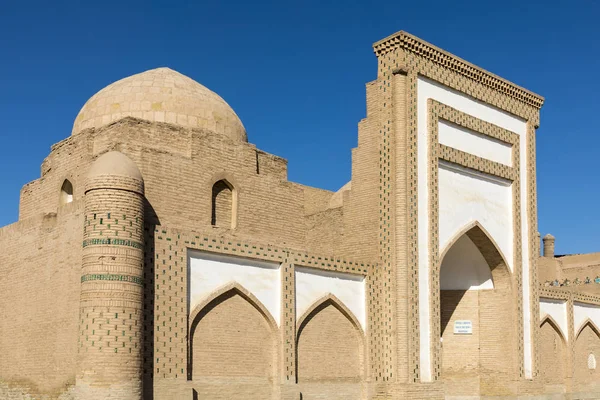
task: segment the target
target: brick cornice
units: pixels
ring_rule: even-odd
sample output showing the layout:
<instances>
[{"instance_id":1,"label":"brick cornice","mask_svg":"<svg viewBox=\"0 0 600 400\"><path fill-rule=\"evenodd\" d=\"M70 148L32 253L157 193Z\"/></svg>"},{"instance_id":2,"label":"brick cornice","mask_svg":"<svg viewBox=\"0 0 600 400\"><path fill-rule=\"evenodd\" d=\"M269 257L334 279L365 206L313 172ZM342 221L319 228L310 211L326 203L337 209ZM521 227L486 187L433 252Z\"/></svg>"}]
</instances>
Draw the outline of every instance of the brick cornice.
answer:
<instances>
[{"instance_id":1,"label":"brick cornice","mask_svg":"<svg viewBox=\"0 0 600 400\"><path fill-rule=\"evenodd\" d=\"M399 48L414 54L453 71L504 94L539 109L541 108L544 102L544 98L528 90L514 84L500 77L470 63L423 40L403 31L400 31L373 44L374 52L378 57Z\"/></svg>"}]
</instances>

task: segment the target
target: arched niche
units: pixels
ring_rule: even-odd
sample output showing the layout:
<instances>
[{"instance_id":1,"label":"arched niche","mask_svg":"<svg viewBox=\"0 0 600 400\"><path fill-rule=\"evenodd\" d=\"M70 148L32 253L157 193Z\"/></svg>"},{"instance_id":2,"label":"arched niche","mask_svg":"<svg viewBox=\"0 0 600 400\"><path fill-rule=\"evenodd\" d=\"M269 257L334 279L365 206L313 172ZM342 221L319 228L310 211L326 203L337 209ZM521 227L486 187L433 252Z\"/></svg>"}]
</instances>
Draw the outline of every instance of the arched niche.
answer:
<instances>
[{"instance_id":1,"label":"arched niche","mask_svg":"<svg viewBox=\"0 0 600 400\"><path fill-rule=\"evenodd\" d=\"M590 365L590 354L596 360L600 355L600 329L589 318L582 324L575 337L574 351L573 358L573 379L574 389L578 392L595 392L600 390L600 370Z\"/></svg>"},{"instance_id":2,"label":"arched niche","mask_svg":"<svg viewBox=\"0 0 600 400\"><path fill-rule=\"evenodd\" d=\"M545 393L550 393L555 391L560 392L563 390L562 385L564 385L567 374L568 362L568 346L557 322L551 316L547 315L542 319L540 324L539 345L538 349L539 353L539 372L540 378L546 387Z\"/></svg>"},{"instance_id":3,"label":"arched niche","mask_svg":"<svg viewBox=\"0 0 600 400\"><path fill-rule=\"evenodd\" d=\"M330 294L315 302L301 317L298 322L296 357L298 383L301 391L306 398L350 399L360 399L362 395L362 389L361 384L364 379L364 358L365 336L358 320L346 306L337 298Z\"/></svg>"},{"instance_id":4,"label":"arched niche","mask_svg":"<svg viewBox=\"0 0 600 400\"><path fill-rule=\"evenodd\" d=\"M72 183L67 179L65 179L61 187L59 201L60 205L64 205L72 202L73 200L73 195L74 191Z\"/></svg>"},{"instance_id":5,"label":"arched niche","mask_svg":"<svg viewBox=\"0 0 600 400\"><path fill-rule=\"evenodd\" d=\"M217 227L233 229L237 226L237 190L229 180L225 179L220 179L215 182L212 187L211 202L211 225Z\"/></svg>"},{"instance_id":6,"label":"arched niche","mask_svg":"<svg viewBox=\"0 0 600 400\"><path fill-rule=\"evenodd\" d=\"M432 315L438 318L437 338L434 342L434 360L437 367L437 379L444 380L445 396L511 395L512 391L511 382L515 365L517 319L515 318L511 276L506 260L495 242L488 233L477 221L465 227L455 235L439 257L439 302L434 302Z\"/></svg>"},{"instance_id":7,"label":"arched niche","mask_svg":"<svg viewBox=\"0 0 600 400\"><path fill-rule=\"evenodd\" d=\"M243 399L262 400L271 396L277 375L277 361L279 356L277 326L273 318L262 303L242 286L234 283L226 286L214 292L203 302L194 308L189 317L188 366L188 378L201 398L219 398L225 393L232 399Z\"/></svg>"}]
</instances>

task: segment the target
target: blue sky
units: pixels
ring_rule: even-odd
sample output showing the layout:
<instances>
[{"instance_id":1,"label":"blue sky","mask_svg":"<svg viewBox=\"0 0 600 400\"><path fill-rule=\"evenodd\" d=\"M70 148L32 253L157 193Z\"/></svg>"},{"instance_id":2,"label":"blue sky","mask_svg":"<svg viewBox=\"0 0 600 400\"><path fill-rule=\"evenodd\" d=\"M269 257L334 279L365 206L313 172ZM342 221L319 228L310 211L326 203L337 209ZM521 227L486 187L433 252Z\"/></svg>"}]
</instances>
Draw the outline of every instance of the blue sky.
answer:
<instances>
[{"instance_id":1,"label":"blue sky","mask_svg":"<svg viewBox=\"0 0 600 400\"><path fill-rule=\"evenodd\" d=\"M595 126L599 105L600 82L596 76L600 68L600 3L594 0L558 1L429 1L425 2L309 1L96 1L0 1L0 184L0 227L18 219L19 190L24 184L39 177L40 166L51 145L69 136L74 118L85 101L104 86L123 77L159 66L168 66L196 80L220 94L236 111L248 130L249 139L261 149L287 158L290 180L335 191L350 179L350 150L357 145L357 124L365 115L365 83L376 78L376 60L371 47L372 43L397 31L407 31L545 97L537 139L539 230L557 236L557 253L600 252L598 156L600 133Z\"/></svg>"}]
</instances>

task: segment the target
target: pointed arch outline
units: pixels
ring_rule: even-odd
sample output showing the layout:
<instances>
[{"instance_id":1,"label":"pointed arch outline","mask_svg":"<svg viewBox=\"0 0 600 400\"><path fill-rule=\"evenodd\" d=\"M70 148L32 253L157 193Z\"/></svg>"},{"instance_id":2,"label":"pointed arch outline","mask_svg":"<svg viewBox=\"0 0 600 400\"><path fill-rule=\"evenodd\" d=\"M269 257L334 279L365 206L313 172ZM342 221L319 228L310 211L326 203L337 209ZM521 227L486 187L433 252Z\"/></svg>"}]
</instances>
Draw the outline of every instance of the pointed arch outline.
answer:
<instances>
[{"instance_id":1,"label":"pointed arch outline","mask_svg":"<svg viewBox=\"0 0 600 400\"><path fill-rule=\"evenodd\" d=\"M511 304L515 291L512 283L513 275L505 256L493 237L478 220L472 220L460 228L451 238L440 253L430 252L431 265L429 271L430 288L432 295L430 302L431 311L429 317L430 329L429 334L431 350L430 361L438 371L437 375L434 380L441 379L442 369L442 347L441 342L442 334L444 327L441 322L442 308L441 293L441 272L444 259L449 251L463 235L467 236L473 243L483 257L491 274L493 289L487 289L494 291L505 291L507 295L504 300L507 307ZM510 314L511 321L518 316L510 307ZM436 322L434 318L441 318ZM433 296L438 296L436 300Z\"/></svg>"},{"instance_id":2,"label":"pointed arch outline","mask_svg":"<svg viewBox=\"0 0 600 400\"><path fill-rule=\"evenodd\" d=\"M541 320L539 325L540 329L545 323L549 323L552 328L558 333L561 338L564 345L567 345L567 339L565 334L560 327L560 326L557 322L551 315L546 313L542 319Z\"/></svg>"},{"instance_id":3,"label":"pointed arch outline","mask_svg":"<svg viewBox=\"0 0 600 400\"><path fill-rule=\"evenodd\" d=\"M219 171L212 175L207 189L211 192L210 200L211 220L211 225L215 226L212 222L213 217L214 199L212 192L214 187L217 183L222 181L231 191L231 224L230 229L234 229L237 228L238 216L238 207L240 187L234 176L230 173L223 171Z\"/></svg>"},{"instance_id":4,"label":"pointed arch outline","mask_svg":"<svg viewBox=\"0 0 600 400\"><path fill-rule=\"evenodd\" d=\"M59 206L63 206L70 203L74 202L74 187L73 180L71 176L65 176L63 180L60 182L59 195ZM71 198L67 198L68 195Z\"/></svg>"},{"instance_id":5,"label":"pointed arch outline","mask_svg":"<svg viewBox=\"0 0 600 400\"><path fill-rule=\"evenodd\" d=\"M300 336L303 330L307 325L311 318L316 315L325 308L330 305L334 307L343 314L353 326L359 342L359 351L361 363L360 368L361 381L365 379L365 369L364 364L366 341L365 331L362 328L360 323L354 314L338 297L331 293L328 293L315 301L301 316L297 321L296 344L295 354L296 362L296 383L298 383L299 373L299 364L298 360L299 352L298 352Z\"/></svg>"},{"instance_id":6,"label":"pointed arch outline","mask_svg":"<svg viewBox=\"0 0 600 400\"><path fill-rule=\"evenodd\" d=\"M578 338L585 328L585 327L589 326L596 335L600 338L600 329L588 316L581 324L579 328L577 329L575 337L576 342Z\"/></svg>"},{"instance_id":7,"label":"pointed arch outline","mask_svg":"<svg viewBox=\"0 0 600 400\"><path fill-rule=\"evenodd\" d=\"M301 332L311 316L316 314L328 305L332 305L342 313L352 324L361 338L364 338L365 334L360 322L353 313L338 297L331 293L329 293L316 300L302 315L297 321L297 329L296 340L298 341Z\"/></svg>"},{"instance_id":8,"label":"pointed arch outline","mask_svg":"<svg viewBox=\"0 0 600 400\"><path fill-rule=\"evenodd\" d=\"M200 320L198 317L204 310L218 302L219 298L226 296L230 293L239 295L251 304L266 320L273 331L277 331L279 328L274 318L270 312L258 298L238 282L233 281L216 289L211 293L191 310L188 320L188 333L191 335L195 327Z\"/></svg>"},{"instance_id":9,"label":"pointed arch outline","mask_svg":"<svg viewBox=\"0 0 600 400\"><path fill-rule=\"evenodd\" d=\"M458 240L465 234L475 245L481 253L491 270L502 264L506 265L506 269L512 276L512 272L502 251L494 239L478 220L473 220L463 226L456 234L452 236L448 243L443 250L439 252L439 268L447 253ZM491 243L496 254L488 254L481 251L482 241L488 241Z\"/></svg>"},{"instance_id":10,"label":"pointed arch outline","mask_svg":"<svg viewBox=\"0 0 600 400\"><path fill-rule=\"evenodd\" d=\"M188 358L187 367L187 378L190 382L193 377L193 350L194 332L198 324L203 318L206 315L223 300L226 300L228 296L232 297L236 295L240 296L256 309L263 317L269 326L272 334L276 334L279 328L273 316L259 299L248 290L237 282L233 281L216 289L192 309L188 318L188 338L187 342L188 348L187 354ZM277 358L279 358L279 341L274 339L275 353ZM272 375L276 378L278 371L276 367ZM278 363L273 363L274 367Z\"/></svg>"}]
</instances>

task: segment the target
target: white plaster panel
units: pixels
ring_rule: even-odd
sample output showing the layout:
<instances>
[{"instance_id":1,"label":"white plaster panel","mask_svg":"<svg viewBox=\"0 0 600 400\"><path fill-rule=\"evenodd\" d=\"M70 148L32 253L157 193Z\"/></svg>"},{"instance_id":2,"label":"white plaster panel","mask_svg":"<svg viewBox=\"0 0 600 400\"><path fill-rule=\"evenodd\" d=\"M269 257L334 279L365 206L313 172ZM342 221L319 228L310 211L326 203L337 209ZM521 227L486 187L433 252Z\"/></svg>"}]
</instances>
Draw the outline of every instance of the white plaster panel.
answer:
<instances>
[{"instance_id":1,"label":"white plaster panel","mask_svg":"<svg viewBox=\"0 0 600 400\"><path fill-rule=\"evenodd\" d=\"M588 319L592 321L596 326L596 327L600 327L600 306L578 302L574 302L574 332L578 333L581 328Z\"/></svg>"},{"instance_id":2,"label":"white plaster panel","mask_svg":"<svg viewBox=\"0 0 600 400\"><path fill-rule=\"evenodd\" d=\"M281 296L280 264L237 257L232 257L197 251L190 251L188 255L189 274L188 303L189 307L188 313L209 296L212 292L233 282L237 283L254 295L265 307L279 326L280 322Z\"/></svg>"},{"instance_id":3,"label":"white plaster panel","mask_svg":"<svg viewBox=\"0 0 600 400\"><path fill-rule=\"evenodd\" d=\"M546 298L540 298L540 323L548 314L558 325L558 327L561 331L565 339L569 340L568 334L569 330L568 327L567 306L567 302L563 300L559 300Z\"/></svg>"},{"instance_id":4,"label":"white plaster panel","mask_svg":"<svg viewBox=\"0 0 600 400\"><path fill-rule=\"evenodd\" d=\"M360 323L364 331L366 331L366 313L365 282L364 277L348 274L320 270L308 268L295 267L296 303L296 315L298 319L317 301L327 295L332 294L338 298L354 315Z\"/></svg>"},{"instance_id":5,"label":"white plaster panel","mask_svg":"<svg viewBox=\"0 0 600 400\"><path fill-rule=\"evenodd\" d=\"M446 121L440 120L438 126L438 139L440 143L453 148L493 161L512 167L512 145Z\"/></svg>"},{"instance_id":6,"label":"white plaster panel","mask_svg":"<svg viewBox=\"0 0 600 400\"><path fill-rule=\"evenodd\" d=\"M443 251L466 226L476 221L485 229L494 240L498 246L507 263L508 268L512 271L514 263L513 254L513 216L512 185L508 181L499 179L448 163L440 162L438 175L439 189L439 251Z\"/></svg>"},{"instance_id":7,"label":"white plaster panel","mask_svg":"<svg viewBox=\"0 0 600 400\"><path fill-rule=\"evenodd\" d=\"M418 117L417 126L418 130L417 147L418 193L418 241L419 293L420 357L422 381L431 381L431 330L429 266L429 248L428 155L429 148L428 137L428 111L427 100L431 98L465 113L513 132L521 136L520 144L521 197L522 256L523 286L524 360L525 378L532 378L531 314L529 254L528 239L529 231L527 213L527 147L526 138L527 126L524 120L472 98L450 88L423 77L419 77L417 85L417 111Z\"/></svg>"},{"instance_id":8,"label":"white plaster panel","mask_svg":"<svg viewBox=\"0 0 600 400\"><path fill-rule=\"evenodd\" d=\"M463 235L455 242L445 255L441 265L440 276L440 290L475 290L494 289L491 271L485 259L477 247L468 236Z\"/></svg>"}]
</instances>

